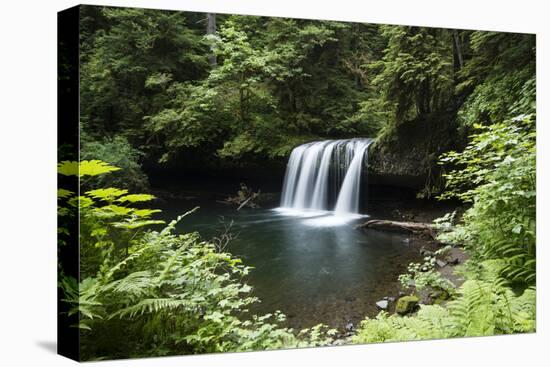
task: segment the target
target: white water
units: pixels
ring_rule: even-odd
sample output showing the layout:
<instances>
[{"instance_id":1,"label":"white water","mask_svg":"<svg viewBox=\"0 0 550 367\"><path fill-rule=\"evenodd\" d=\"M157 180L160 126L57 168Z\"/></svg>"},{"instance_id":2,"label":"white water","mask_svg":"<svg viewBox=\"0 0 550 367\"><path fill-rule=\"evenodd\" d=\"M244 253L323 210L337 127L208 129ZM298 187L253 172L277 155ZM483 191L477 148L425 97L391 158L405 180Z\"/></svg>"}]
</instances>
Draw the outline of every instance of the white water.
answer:
<instances>
[{"instance_id":1,"label":"white water","mask_svg":"<svg viewBox=\"0 0 550 367\"><path fill-rule=\"evenodd\" d=\"M298 175L299 170L303 152L307 146L303 145L294 149L292 152L288 162L286 171L281 200L281 207L291 207L294 195L294 184Z\"/></svg>"},{"instance_id":2,"label":"white water","mask_svg":"<svg viewBox=\"0 0 550 367\"><path fill-rule=\"evenodd\" d=\"M371 141L356 141L354 144L354 156L348 169L338 196L334 212L338 214L354 213L358 213L361 172L363 164L363 159L366 151Z\"/></svg>"},{"instance_id":3,"label":"white water","mask_svg":"<svg viewBox=\"0 0 550 367\"><path fill-rule=\"evenodd\" d=\"M327 208L328 190L328 176L332 155L336 142L329 142L325 149L321 158L321 162L318 171L313 192L313 194L311 206L313 209L322 210Z\"/></svg>"},{"instance_id":4,"label":"white water","mask_svg":"<svg viewBox=\"0 0 550 367\"><path fill-rule=\"evenodd\" d=\"M305 209L310 208L311 202L311 191L314 184L319 157L324 147L325 143L314 143L304 150L302 161L302 167L301 167L292 207L298 209Z\"/></svg>"},{"instance_id":5,"label":"white water","mask_svg":"<svg viewBox=\"0 0 550 367\"><path fill-rule=\"evenodd\" d=\"M285 213L302 213L306 211L314 211L325 217L310 221L312 225L338 224L342 223L341 218L354 217L359 211L359 202L361 190L361 176L363 167L368 159L368 147L373 139L352 139L350 140L332 140L310 143L299 146L293 150L289 159L286 171L281 200L281 207ZM340 219L336 220L337 215Z\"/></svg>"}]
</instances>

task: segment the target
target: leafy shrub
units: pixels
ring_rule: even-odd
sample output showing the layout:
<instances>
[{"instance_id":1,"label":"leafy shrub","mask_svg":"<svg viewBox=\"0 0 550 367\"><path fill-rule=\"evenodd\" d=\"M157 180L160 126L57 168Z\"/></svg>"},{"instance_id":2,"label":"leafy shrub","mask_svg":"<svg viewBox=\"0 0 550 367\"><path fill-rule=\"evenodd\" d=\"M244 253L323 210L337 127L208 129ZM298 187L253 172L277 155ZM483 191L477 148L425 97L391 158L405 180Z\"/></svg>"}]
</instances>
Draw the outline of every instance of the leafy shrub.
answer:
<instances>
[{"instance_id":1,"label":"leafy shrub","mask_svg":"<svg viewBox=\"0 0 550 367\"><path fill-rule=\"evenodd\" d=\"M535 113L535 101L536 97L535 78L536 60L535 55L536 41L534 36L526 34L511 34L496 32L475 31L470 34L470 42L472 57L459 72L460 83L456 85L456 92L460 94L465 91L472 90L458 112L457 117L462 127L467 129L475 123L483 123L490 124L500 122L517 115Z\"/></svg>"},{"instance_id":2,"label":"leafy shrub","mask_svg":"<svg viewBox=\"0 0 550 367\"><path fill-rule=\"evenodd\" d=\"M517 295L508 287L497 281L468 280L459 289L459 298L448 303L445 308L438 305L421 305L417 314L403 317L382 312L374 319L367 318L361 323L358 333L351 338L352 342L359 343L435 339L455 337L478 336L513 333L531 332L535 330L535 288L528 288L522 294Z\"/></svg>"},{"instance_id":3,"label":"leafy shrub","mask_svg":"<svg viewBox=\"0 0 550 367\"><path fill-rule=\"evenodd\" d=\"M467 280L457 291L457 296L444 307L436 305L422 305L417 314L403 317L381 313L375 318L364 320L352 341L358 343L411 340L531 332L536 328L535 253L536 190L535 185L535 119L532 114L485 127L476 126L479 132L473 135L470 142L462 153L451 152L444 155L441 160L443 164L452 165L453 169L447 174L447 191L442 195L442 199L455 197L473 203L462 218L463 223L453 226L454 214L449 214L435 223L438 229L444 231L438 237L445 242L463 244L472 257L464 266L462 271ZM405 286L413 279L417 288L432 287L446 288L438 273L433 270L433 257L428 257L423 264L410 264L408 273L399 278Z\"/></svg>"},{"instance_id":4,"label":"leafy shrub","mask_svg":"<svg viewBox=\"0 0 550 367\"><path fill-rule=\"evenodd\" d=\"M109 175L105 175L95 176L86 183L88 187L118 187L128 189L132 191L140 191L147 190L149 186L148 178L142 170L140 162L144 153L132 146L124 136L118 135L111 138L105 138L101 141L93 140L86 134L81 134L82 144L80 152L80 160L98 159L111 164L122 169Z\"/></svg>"},{"instance_id":5,"label":"leafy shrub","mask_svg":"<svg viewBox=\"0 0 550 367\"><path fill-rule=\"evenodd\" d=\"M80 213L80 231L81 281L65 276L61 277L60 286L64 293L64 301L71 305L70 314L79 314L79 323L82 359L121 358L146 356L233 351L245 351L330 344L335 331L321 325L296 333L279 325L286 319L279 311L261 316L248 314L248 307L259 300L250 295L252 288L243 281L251 269L230 254L219 251L214 244L201 241L197 233L173 234L174 226L185 216L180 216L160 231L144 230L150 226L164 223L151 218L158 210L133 207L154 198L150 194L129 194L127 189L104 188L90 190L79 196L69 190L59 190L60 210L66 215ZM103 161L63 162L57 166L61 175L95 176L119 169L104 162Z\"/></svg>"},{"instance_id":6,"label":"leafy shrub","mask_svg":"<svg viewBox=\"0 0 550 367\"><path fill-rule=\"evenodd\" d=\"M416 263L412 263L408 265L408 273L399 276L399 280L402 286L408 288L412 281L417 290L431 289L444 291L447 295L453 295L455 292L455 287L449 280L441 276L439 272L435 270L435 257L426 257L424 264Z\"/></svg>"},{"instance_id":7,"label":"leafy shrub","mask_svg":"<svg viewBox=\"0 0 550 367\"><path fill-rule=\"evenodd\" d=\"M456 229L456 235L460 235L467 249L478 259L504 259L507 264L502 270L502 276L516 283L535 284L535 250L536 198L536 180L535 119L533 114L486 127L478 126L479 133L473 135L470 143L462 153L450 152L443 156L442 162L455 165L455 169L445 175L448 181L448 187L442 198L457 197L463 200L473 202L473 206L464 215L464 224ZM445 236L452 240L453 234Z\"/></svg>"}]
</instances>

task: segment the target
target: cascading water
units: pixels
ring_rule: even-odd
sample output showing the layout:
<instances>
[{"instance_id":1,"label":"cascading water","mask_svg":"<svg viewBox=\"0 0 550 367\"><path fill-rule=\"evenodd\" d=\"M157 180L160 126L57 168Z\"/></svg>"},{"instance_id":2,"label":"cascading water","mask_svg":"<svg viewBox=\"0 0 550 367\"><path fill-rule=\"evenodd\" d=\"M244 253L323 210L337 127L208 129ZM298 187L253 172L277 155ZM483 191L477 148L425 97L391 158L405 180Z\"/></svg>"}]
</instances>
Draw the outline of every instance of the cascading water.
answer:
<instances>
[{"instance_id":1,"label":"cascading water","mask_svg":"<svg viewBox=\"0 0 550 367\"><path fill-rule=\"evenodd\" d=\"M319 210L323 210L327 207L328 189L328 177L331 160L334 148L337 143L335 142L328 142L324 150L322 155L313 190L313 195L311 204L311 208Z\"/></svg>"},{"instance_id":2,"label":"cascading water","mask_svg":"<svg viewBox=\"0 0 550 367\"><path fill-rule=\"evenodd\" d=\"M361 172L364 165L365 155L368 161L367 151L372 139L353 139L349 140L331 140L304 144L294 149L291 154L286 171L281 200L281 207L300 211L309 209L320 210L334 210L335 215L357 214L359 209L359 203ZM335 197L336 201L334 205L329 205L329 197Z\"/></svg>"},{"instance_id":3,"label":"cascading water","mask_svg":"<svg viewBox=\"0 0 550 367\"><path fill-rule=\"evenodd\" d=\"M338 214L353 213L358 213L361 172L363 164L363 159L366 151L371 141L355 141L353 149L354 155L346 174L340 190L334 211Z\"/></svg>"}]
</instances>

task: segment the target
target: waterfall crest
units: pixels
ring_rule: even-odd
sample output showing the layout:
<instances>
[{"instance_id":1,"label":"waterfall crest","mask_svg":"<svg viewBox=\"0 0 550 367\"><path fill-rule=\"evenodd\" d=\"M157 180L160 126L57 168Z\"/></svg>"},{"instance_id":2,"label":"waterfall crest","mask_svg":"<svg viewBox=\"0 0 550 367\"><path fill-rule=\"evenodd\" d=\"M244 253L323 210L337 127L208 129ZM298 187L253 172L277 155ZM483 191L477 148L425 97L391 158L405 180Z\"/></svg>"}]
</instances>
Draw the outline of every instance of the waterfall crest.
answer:
<instances>
[{"instance_id":1,"label":"waterfall crest","mask_svg":"<svg viewBox=\"0 0 550 367\"><path fill-rule=\"evenodd\" d=\"M368 161L368 147L373 140L367 139L331 140L309 143L296 147L292 152L287 165L281 200L281 207L290 209L303 210L311 209L318 210L333 210L337 215L358 213L362 170L365 161ZM329 203L331 198L333 203Z\"/></svg>"}]
</instances>

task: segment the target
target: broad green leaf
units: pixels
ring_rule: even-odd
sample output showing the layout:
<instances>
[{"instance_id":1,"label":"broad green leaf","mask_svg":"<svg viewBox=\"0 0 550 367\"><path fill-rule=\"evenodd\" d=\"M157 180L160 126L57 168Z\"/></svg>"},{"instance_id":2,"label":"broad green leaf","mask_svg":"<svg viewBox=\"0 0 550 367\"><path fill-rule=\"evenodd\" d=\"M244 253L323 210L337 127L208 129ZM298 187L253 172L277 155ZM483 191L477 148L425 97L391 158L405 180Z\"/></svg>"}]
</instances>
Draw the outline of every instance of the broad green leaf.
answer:
<instances>
[{"instance_id":1,"label":"broad green leaf","mask_svg":"<svg viewBox=\"0 0 550 367\"><path fill-rule=\"evenodd\" d=\"M117 201L122 202L138 202L149 201L155 198L155 196L154 195L146 194L131 194L119 198Z\"/></svg>"},{"instance_id":2,"label":"broad green leaf","mask_svg":"<svg viewBox=\"0 0 550 367\"><path fill-rule=\"evenodd\" d=\"M146 220L144 221L122 222L113 223L113 226L119 228L134 229L146 226L158 224L165 224L165 221L161 220Z\"/></svg>"},{"instance_id":3,"label":"broad green leaf","mask_svg":"<svg viewBox=\"0 0 550 367\"><path fill-rule=\"evenodd\" d=\"M98 189L87 191L86 194L97 199L100 199L109 201L113 200L118 197L124 195L128 193L128 190L124 189L112 188L107 188L103 189Z\"/></svg>"},{"instance_id":4,"label":"broad green leaf","mask_svg":"<svg viewBox=\"0 0 550 367\"><path fill-rule=\"evenodd\" d=\"M100 213L103 212L107 214L111 213L115 215L126 215L132 212L133 210L132 208L128 208L116 205L112 204L114 205L109 205L101 207L96 209L96 211Z\"/></svg>"},{"instance_id":5,"label":"broad green leaf","mask_svg":"<svg viewBox=\"0 0 550 367\"><path fill-rule=\"evenodd\" d=\"M59 199L60 198L66 198L71 196L74 195L74 191L73 193L72 191L60 188L57 193Z\"/></svg>"},{"instance_id":6,"label":"broad green leaf","mask_svg":"<svg viewBox=\"0 0 550 367\"><path fill-rule=\"evenodd\" d=\"M153 214L156 213L161 212L161 210L159 209L141 209L137 210L134 210L133 214L139 217L148 217Z\"/></svg>"},{"instance_id":7,"label":"broad green leaf","mask_svg":"<svg viewBox=\"0 0 550 367\"><path fill-rule=\"evenodd\" d=\"M118 170L120 170L120 168L113 166L108 163L98 160L84 160L79 163L75 161L64 161L58 164L58 173L67 176L77 176L81 177L86 176L94 176Z\"/></svg>"}]
</instances>

